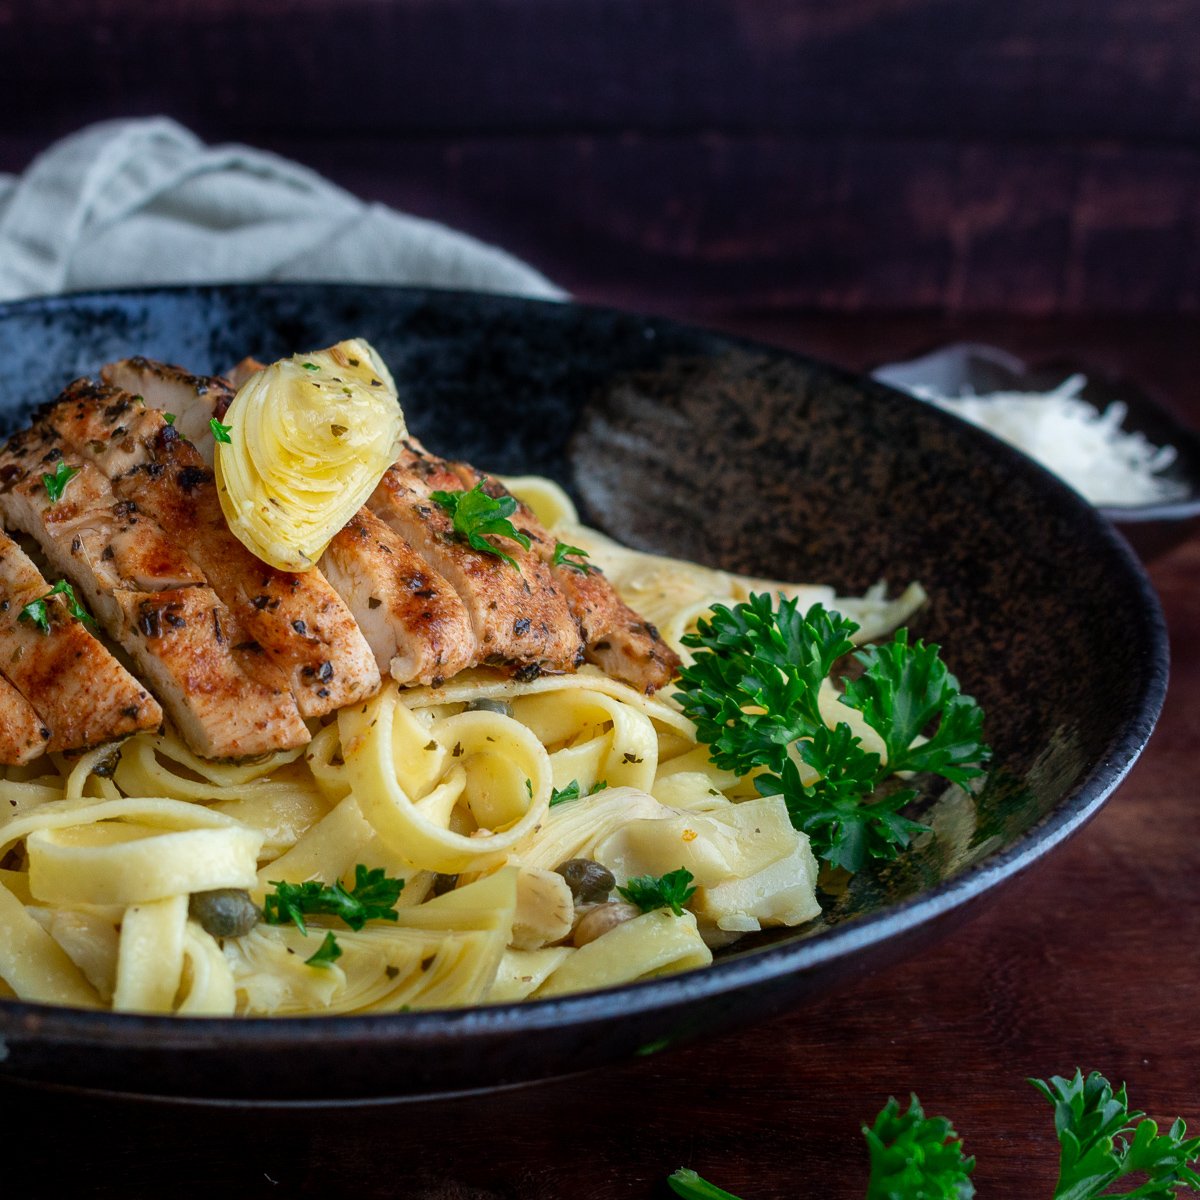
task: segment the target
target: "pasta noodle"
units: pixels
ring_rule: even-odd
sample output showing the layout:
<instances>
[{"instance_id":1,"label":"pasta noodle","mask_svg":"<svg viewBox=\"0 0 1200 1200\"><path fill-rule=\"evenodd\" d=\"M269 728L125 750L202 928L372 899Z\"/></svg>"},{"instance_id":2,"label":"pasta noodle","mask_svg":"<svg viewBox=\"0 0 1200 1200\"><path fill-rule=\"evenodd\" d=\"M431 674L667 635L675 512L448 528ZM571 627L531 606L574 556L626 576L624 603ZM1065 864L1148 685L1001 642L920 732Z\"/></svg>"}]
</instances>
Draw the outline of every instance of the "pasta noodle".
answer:
<instances>
[{"instance_id":1,"label":"pasta noodle","mask_svg":"<svg viewBox=\"0 0 1200 1200\"><path fill-rule=\"evenodd\" d=\"M379 1012L524 1000L622 984L711 963L713 949L764 926L802 924L816 915L816 864L805 836L793 828L781 798L757 796L752 783L714 766L669 692L649 697L587 665L574 674L521 680L472 669L433 687L385 686L375 697L317 724L308 747L237 764L199 759L172 730L138 733L119 746L7 768L0 777L0 994L52 1003L187 1016ZM558 537L582 549L674 648L694 621L715 603L733 604L767 588L826 603L862 623L861 639L894 627L923 602L917 584L890 602L880 589L863 598L837 598L831 589L754 580L624 548L581 524L565 492L545 479L509 479L508 484ZM235 888L261 909L276 884L344 883L378 867L404 886L390 916L353 927L331 915L310 915L306 927L262 922L226 935L207 930L189 906L189 896ZM577 935L589 905L577 900L559 867L575 859L600 863L618 884L687 868L696 889L680 916L668 908L626 915L588 940ZM820 701L838 721L856 721L830 687ZM868 748L883 751L872 729L854 726ZM337 952L316 954L331 931Z\"/></svg>"}]
</instances>

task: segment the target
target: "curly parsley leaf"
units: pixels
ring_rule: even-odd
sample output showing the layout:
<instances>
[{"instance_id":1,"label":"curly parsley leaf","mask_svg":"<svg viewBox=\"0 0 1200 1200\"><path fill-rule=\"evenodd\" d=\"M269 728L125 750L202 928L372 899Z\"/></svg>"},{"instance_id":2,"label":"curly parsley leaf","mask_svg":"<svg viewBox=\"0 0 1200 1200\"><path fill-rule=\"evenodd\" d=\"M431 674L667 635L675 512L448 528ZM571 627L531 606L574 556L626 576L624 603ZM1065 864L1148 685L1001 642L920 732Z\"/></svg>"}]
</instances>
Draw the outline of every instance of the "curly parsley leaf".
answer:
<instances>
[{"instance_id":1,"label":"curly parsley leaf","mask_svg":"<svg viewBox=\"0 0 1200 1200\"><path fill-rule=\"evenodd\" d=\"M516 529L509 519L517 509L517 501L513 496L490 497L481 482L469 491L434 491L430 497L451 517L454 531L472 547L478 551L498 557L519 571L518 564L511 556L488 541L487 537L504 538L514 541L527 550L531 544L529 536Z\"/></svg>"},{"instance_id":2,"label":"curly parsley leaf","mask_svg":"<svg viewBox=\"0 0 1200 1200\"><path fill-rule=\"evenodd\" d=\"M64 460L58 459L53 474L43 473L42 480L51 504L58 502L62 497L67 485L79 472L81 468L68 466Z\"/></svg>"},{"instance_id":3,"label":"curly parsley leaf","mask_svg":"<svg viewBox=\"0 0 1200 1200\"><path fill-rule=\"evenodd\" d=\"M675 1194L687 1200L739 1200L739 1198L704 1179L691 1169L679 1168L667 1180L668 1185Z\"/></svg>"},{"instance_id":4,"label":"curly parsley leaf","mask_svg":"<svg viewBox=\"0 0 1200 1200\"><path fill-rule=\"evenodd\" d=\"M942 1117L926 1118L917 1096L912 1094L908 1110L902 1113L896 1099L891 1097L871 1127L862 1126L870 1157L870 1176L865 1200L968 1200L976 1194L969 1177L976 1161L963 1156L962 1145L949 1121Z\"/></svg>"},{"instance_id":5,"label":"curly parsley leaf","mask_svg":"<svg viewBox=\"0 0 1200 1200\"><path fill-rule=\"evenodd\" d=\"M680 670L682 691L675 694L717 767L753 777L759 794L783 796L794 825L811 836L814 851L827 861L854 872L870 857L890 859L925 827L899 812L916 794L908 789L877 798L879 786L897 771L932 772L958 784L978 775L991 753L981 740L983 714L972 698L964 696L933 645L909 645L907 631L899 630L891 643L856 652L866 671L861 679L847 683L841 703L860 710L885 743L887 758L866 750L844 721L829 729L819 707L820 689L837 659L853 648L851 636L859 626L817 604L801 616L797 601L780 598L777 609L767 595L755 595L733 608L715 605L711 621L701 621L683 643L697 650L693 663ZM796 756L816 774L815 782L805 783ZM938 728L924 742L913 744L936 719Z\"/></svg>"},{"instance_id":6,"label":"curly parsley leaf","mask_svg":"<svg viewBox=\"0 0 1200 1200\"><path fill-rule=\"evenodd\" d=\"M269 881L275 892L265 897L263 908L264 919L271 924L294 923L304 934L308 933L304 917L314 915L332 915L340 918L352 929L360 931L367 921L375 919L398 920L395 906L405 885L402 879L389 878L383 867L370 870L361 863L355 866L355 883L348 892L339 880L330 886L314 880L298 884L283 881Z\"/></svg>"},{"instance_id":7,"label":"curly parsley leaf","mask_svg":"<svg viewBox=\"0 0 1200 1200\"><path fill-rule=\"evenodd\" d=\"M694 877L686 868L681 867L658 878L648 875L631 878L626 886L620 886L616 889L622 897L646 913L662 908L668 908L677 916L683 916L683 907L696 891L695 887L691 887Z\"/></svg>"},{"instance_id":8,"label":"curly parsley leaf","mask_svg":"<svg viewBox=\"0 0 1200 1200\"><path fill-rule=\"evenodd\" d=\"M813 783L805 786L796 763L789 758L779 776L764 772L756 777L755 786L761 795L783 795L793 826L808 835L814 852L833 865L854 873L870 858L891 859L916 835L929 827L905 817L899 811L917 795L909 788L863 804L863 797L874 792L878 782L879 755L863 751L848 725L840 724L831 731L822 725L809 740L799 742L800 757L822 776Z\"/></svg>"},{"instance_id":9,"label":"curly parsley leaf","mask_svg":"<svg viewBox=\"0 0 1200 1200\"><path fill-rule=\"evenodd\" d=\"M171 412L163 411L163 420L169 425L174 425L176 420L176 414Z\"/></svg>"},{"instance_id":10,"label":"curly parsley leaf","mask_svg":"<svg viewBox=\"0 0 1200 1200\"><path fill-rule=\"evenodd\" d=\"M47 601L56 596L63 596L68 612L77 619L89 624L95 624L94 618L82 606L76 598L72 585L65 580L60 580L43 596L25 605L18 615L18 620L31 622L44 635L49 635L51 630Z\"/></svg>"},{"instance_id":11,"label":"curly parsley leaf","mask_svg":"<svg viewBox=\"0 0 1200 1200\"><path fill-rule=\"evenodd\" d=\"M561 789L553 788L548 807L553 807L559 804L578 799L582 796L581 785L574 779ZM601 781L594 783L586 795L593 795L607 788L607 781Z\"/></svg>"},{"instance_id":12,"label":"curly parsley leaf","mask_svg":"<svg viewBox=\"0 0 1200 1200\"><path fill-rule=\"evenodd\" d=\"M886 746L889 772L916 771L935 773L954 783L962 783L983 773L980 764L991 756L982 739L983 712L972 698L962 694L958 682L940 659L938 645L925 645L920 639L910 648L906 629L899 629L890 644L870 646L854 656L866 669L861 677L848 683L839 702L861 712L869 725L879 733ZM938 729L926 742L916 746L912 744L940 713Z\"/></svg>"},{"instance_id":13,"label":"curly parsley leaf","mask_svg":"<svg viewBox=\"0 0 1200 1200\"><path fill-rule=\"evenodd\" d=\"M311 956L305 960L306 965L322 968L330 966L342 956L343 952L333 932L329 930L317 951Z\"/></svg>"},{"instance_id":14,"label":"curly parsley leaf","mask_svg":"<svg viewBox=\"0 0 1200 1200\"><path fill-rule=\"evenodd\" d=\"M216 417L210 419L210 428L216 442L226 444L231 444L231 439L230 434L232 430L232 426L223 425Z\"/></svg>"},{"instance_id":15,"label":"curly parsley leaf","mask_svg":"<svg viewBox=\"0 0 1200 1200\"><path fill-rule=\"evenodd\" d=\"M1095 1071L1085 1077L1078 1067L1072 1079L1055 1076L1048 1081L1033 1079L1028 1080L1054 1107L1055 1128L1060 1144L1060 1170L1053 1200L1091 1200L1103 1196L1171 1200L1181 1186L1200 1192L1200 1176L1192 1165L1200 1156L1200 1138L1185 1139L1186 1124L1178 1118L1164 1135L1143 1112L1130 1109L1124 1085L1115 1090L1104 1076ZM1131 1174L1145 1174L1144 1183L1128 1192L1110 1193L1108 1188Z\"/></svg>"},{"instance_id":16,"label":"curly parsley leaf","mask_svg":"<svg viewBox=\"0 0 1200 1200\"><path fill-rule=\"evenodd\" d=\"M682 644L703 651L678 673L683 690L675 695L685 714L696 724L699 739L709 745L713 763L743 776L761 765L779 771L786 760L788 747L822 723L817 701L820 685L838 658L853 648L850 637L858 625L816 604L801 616L797 600L781 599L777 612L769 595L762 594L732 608L714 605L711 620L699 620L696 634L685 635Z\"/></svg>"},{"instance_id":17,"label":"curly parsley leaf","mask_svg":"<svg viewBox=\"0 0 1200 1200\"><path fill-rule=\"evenodd\" d=\"M589 552L556 540L552 561L552 565L566 567L585 575L595 568L585 561L589 556Z\"/></svg>"}]
</instances>

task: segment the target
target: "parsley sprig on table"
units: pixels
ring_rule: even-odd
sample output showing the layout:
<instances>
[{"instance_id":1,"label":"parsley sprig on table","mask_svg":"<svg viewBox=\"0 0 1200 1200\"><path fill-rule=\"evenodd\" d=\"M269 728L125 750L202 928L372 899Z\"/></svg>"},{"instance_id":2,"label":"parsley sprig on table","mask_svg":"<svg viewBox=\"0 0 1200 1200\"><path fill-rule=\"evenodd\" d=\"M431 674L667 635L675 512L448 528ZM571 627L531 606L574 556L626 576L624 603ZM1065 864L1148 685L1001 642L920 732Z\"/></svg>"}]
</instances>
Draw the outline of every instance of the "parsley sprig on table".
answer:
<instances>
[{"instance_id":1,"label":"parsley sprig on table","mask_svg":"<svg viewBox=\"0 0 1200 1200\"><path fill-rule=\"evenodd\" d=\"M269 881L275 892L264 897L263 918L270 924L293 923L307 935L306 915L332 915L338 917L353 930L361 930L367 921L377 919L398 921L395 906L405 885L405 880L388 877L383 868L370 869L359 863L355 868L355 883L348 892L339 880L330 886L314 880L298 884L283 881Z\"/></svg>"},{"instance_id":2,"label":"parsley sprig on table","mask_svg":"<svg viewBox=\"0 0 1200 1200\"><path fill-rule=\"evenodd\" d=\"M70 583L65 580L60 580L44 595L30 602L23 607L18 615L18 620L31 622L44 635L50 635L50 623L47 601L56 596L63 595L68 610L72 616L86 623L94 624L95 620L79 602Z\"/></svg>"},{"instance_id":3,"label":"parsley sprig on table","mask_svg":"<svg viewBox=\"0 0 1200 1200\"><path fill-rule=\"evenodd\" d=\"M1028 1079L1054 1106L1055 1129L1060 1143L1060 1173L1051 1200L1173 1200L1182 1188L1200 1192L1200 1176L1194 1168L1200 1156L1200 1138L1187 1139L1185 1121L1176 1118L1164 1135L1142 1111L1130 1110L1124 1085L1115 1090L1104 1076L1094 1071L1085 1078L1078 1068L1073 1078ZM870 1157L870 1175L864 1200L968 1200L976 1194L970 1178L976 1161L963 1155L961 1140L945 1117L926 1118L915 1094L906 1112L891 1098L871 1127L862 1126ZM680 1168L667 1181L672 1191L685 1200L739 1200L735 1196L704 1180L693 1170ZM1140 1175L1143 1181L1128 1191L1114 1192L1108 1189L1133 1175Z\"/></svg>"},{"instance_id":4,"label":"parsley sprig on table","mask_svg":"<svg viewBox=\"0 0 1200 1200\"><path fill-rule=\"evenodd\" d=\"M434 491L430 497L451 517L454 531L474 549L498 557L519 571L518 564L511 556L488 541L488 537L509 539L529 550L531 539L514 527L509 519L517 509L517 500L510 495L497 498L487 495L481 482L468 491Z\"/></svg>"},{"instance_id":5,"label":"parsley sprig on table","mask_svg":"<svg viewBox=\"0 0 1200 1200\"><path fill-rule=\"evenodd\" d=\"M871 1127L862 1126L870 1157L870 1173L865 1200L968 1200L976 1194L969 1177L975 1165L975 1159L964 1157L961 1143L949 1120L943 1117L926 1117L915 1093L903 1114L895 1098L890 1098Z\"/></svg>"},{"instance_id":6,"label":"parsley sprig on table","mask_svg":"<svg viewBox=\"0 0 1200 1200\"><path fill-rule=\"evenodd\" d=\"M638 907L643 914L662 908L668 908L677 916L683 916L683 907L696 891L691 885L695 877L685 868L681 867L660 877L647 875L630 878L626 886L619 886L617 890L623 898Z\"/></svg>"},{"instance_id":7,"label":"parsley sprig on table","mask_svg":"<svg viewBox=\"0 0 1200 1200\"><path fill-rule=\"evenodd\" d=\"M62 497L67 485L79 472L81 468L77 467L70 467L64 460L60 459L56 463L54 473L43 473L42 481L51 504L57 503Z\"/></svg>"},{"instance_id":8,"label":"parsley sprig on table","mask_svg":"<svg viewBox=\"0 0 1200 1200\"><path fill-rule=\"evenodd\" d=\"M969 1177L976 1161L963 1155L961 1142L948 1119L941 1117L926 1118L917 1097L912 1095L908 1110L902 1113L896 1099L890 1098L871 1126L862 1126L870 1159L870 1174L864 1200L968 1200L976 1194ZM710 1183L690 1169L680 1168L667 1180L671 1189L685 1200L740 1200L735 1196Z\"/></svg>"},{"instance_id":9,"label":"parsley sprig on table","mask_svg":"<svg viewBox=\"0 0 1200 1200\"><path fill-rule=\"evenodd\" d=\"M876 795L882 783L899 771L929 772L960 784L978 775L991 753L981 739L983 713L940 660L938 645L909 644L907 630L899 630L891 643L854 652L865 671L859 679L846 683L840 703L857 710L883 740L888 757L866 750L846 722L828 728L819 705L820 689L838 659L851 651L857 624L817 603L801 615L797 600L780 598L777 608L768 595L751 595L748 601L730 608L719 604L683 643L697 651L693 663L680 670L681 691L676 696L717 766L740 775L754 774L759 794L783 796L794 825L810 836L815 852L833 864L855 872L869 857L889 859L926 827L903 816L899 811L916 793L907 789ZM817 778L805 784L791 747ZM912 743L937 720L937 729L921 744Z\"/></svg>"},{"instance_id":10,"label":"parsley sprig on table","mask_svg":"<svg viewBox=\"0 0 1200 1200\"><path fill-rule=\"evenodd\" d=\"M1200 1177L1190 1164L1200 1157L1200 1138L1185 1139L1186 1126L1182 1119L1176 1119L1165 1134L1159 1134L1157 1124L1139 1110L1130 1110L1124 1085L1115 1091L1104 1076L1094 1071L1085 1078L1078 1067L1072 1079L1055 1076L1048 1081L1033 1078L1028 1081L1052 1104L1060 1149L1060 1173L1053 1200L1090 1200L1101 1195L1143 1200L1171 1200L1179 1186L1200 1192ZM1134 1173L1145 1173L1144 1183L1130 1191L1112 1194L1108 1187Z\"/></svg>"}]
</instances>

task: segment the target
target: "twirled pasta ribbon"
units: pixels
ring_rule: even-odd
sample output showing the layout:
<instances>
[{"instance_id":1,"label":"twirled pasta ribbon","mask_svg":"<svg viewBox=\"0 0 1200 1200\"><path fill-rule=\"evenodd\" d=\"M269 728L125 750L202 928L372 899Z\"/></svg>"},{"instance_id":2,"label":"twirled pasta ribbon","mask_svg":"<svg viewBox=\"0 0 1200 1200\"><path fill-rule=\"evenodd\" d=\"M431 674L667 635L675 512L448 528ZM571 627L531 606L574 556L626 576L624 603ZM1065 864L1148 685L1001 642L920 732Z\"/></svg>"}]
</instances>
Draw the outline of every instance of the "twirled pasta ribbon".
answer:
<instances>
[{"instance_id":1,"label":"twirled pasta ribbon","mask_svg":"<svg viewBox=\"0 0 1200 1200\"><path fill-rule=\"evenodd\" d=\"M368 705L341 710L339 724L346 779L362 813L384 843L402 861L416 868L452 873L481 868L496 861L541 821L547 810L553 780L548 754L531 730L506 717L487 711L465 712L423 724L401 703L396 687L388 686ZM465 801L479 827L471 834L451 829L452 813ZM453 765L438 779L448 748Z\"/></svg>"}]
</instances>

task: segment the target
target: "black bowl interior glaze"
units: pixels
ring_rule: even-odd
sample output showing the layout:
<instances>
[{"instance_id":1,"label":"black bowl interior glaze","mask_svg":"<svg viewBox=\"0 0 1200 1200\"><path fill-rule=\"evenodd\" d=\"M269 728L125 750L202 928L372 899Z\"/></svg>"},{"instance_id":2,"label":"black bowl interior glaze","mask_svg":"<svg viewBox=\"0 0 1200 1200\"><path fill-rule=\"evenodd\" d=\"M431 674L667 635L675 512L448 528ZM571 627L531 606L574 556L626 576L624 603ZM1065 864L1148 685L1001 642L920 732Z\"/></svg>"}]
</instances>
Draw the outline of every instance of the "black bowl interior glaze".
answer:
<instances>
[{"instance_id":1,"label":"black bowl interior glaze","mask_svg":"<svg viewBox=\"0 0 1200 1200\"><path fill-rule=\"evenodd\" d=\"M914 633L942 644L952 670L985 707L995 769L976 798L953 789L932 798L926 814L938 833L892 864L869 870L824 897L825 915L811 927L745 942L710 968L619 989L522 1005L380 1016L237 1021L128 1016L0 1001L0 1071L25 1080L143 1094L276 1102L422 1095L503 1086L593 1067L774 1014L925 944L1085 822L1119 783L1150 735L1165 692L1168 653L1157 599L1124 541L1069 489L991 437L877 383L789 354L675 324L605 310L469 294L349 285L262 285L95 294L0 306L0 410L8 432L67 381L113 358L140 352L206 372L223 369L247 354L269 359L359 334L373 342L396 374L411 429L435 450L503 473L542 472L566 484L595 523L630 544L760 574L833 583L843 590L920 579L932 600L914 622Z\"/></svg>"}]
</instances>

